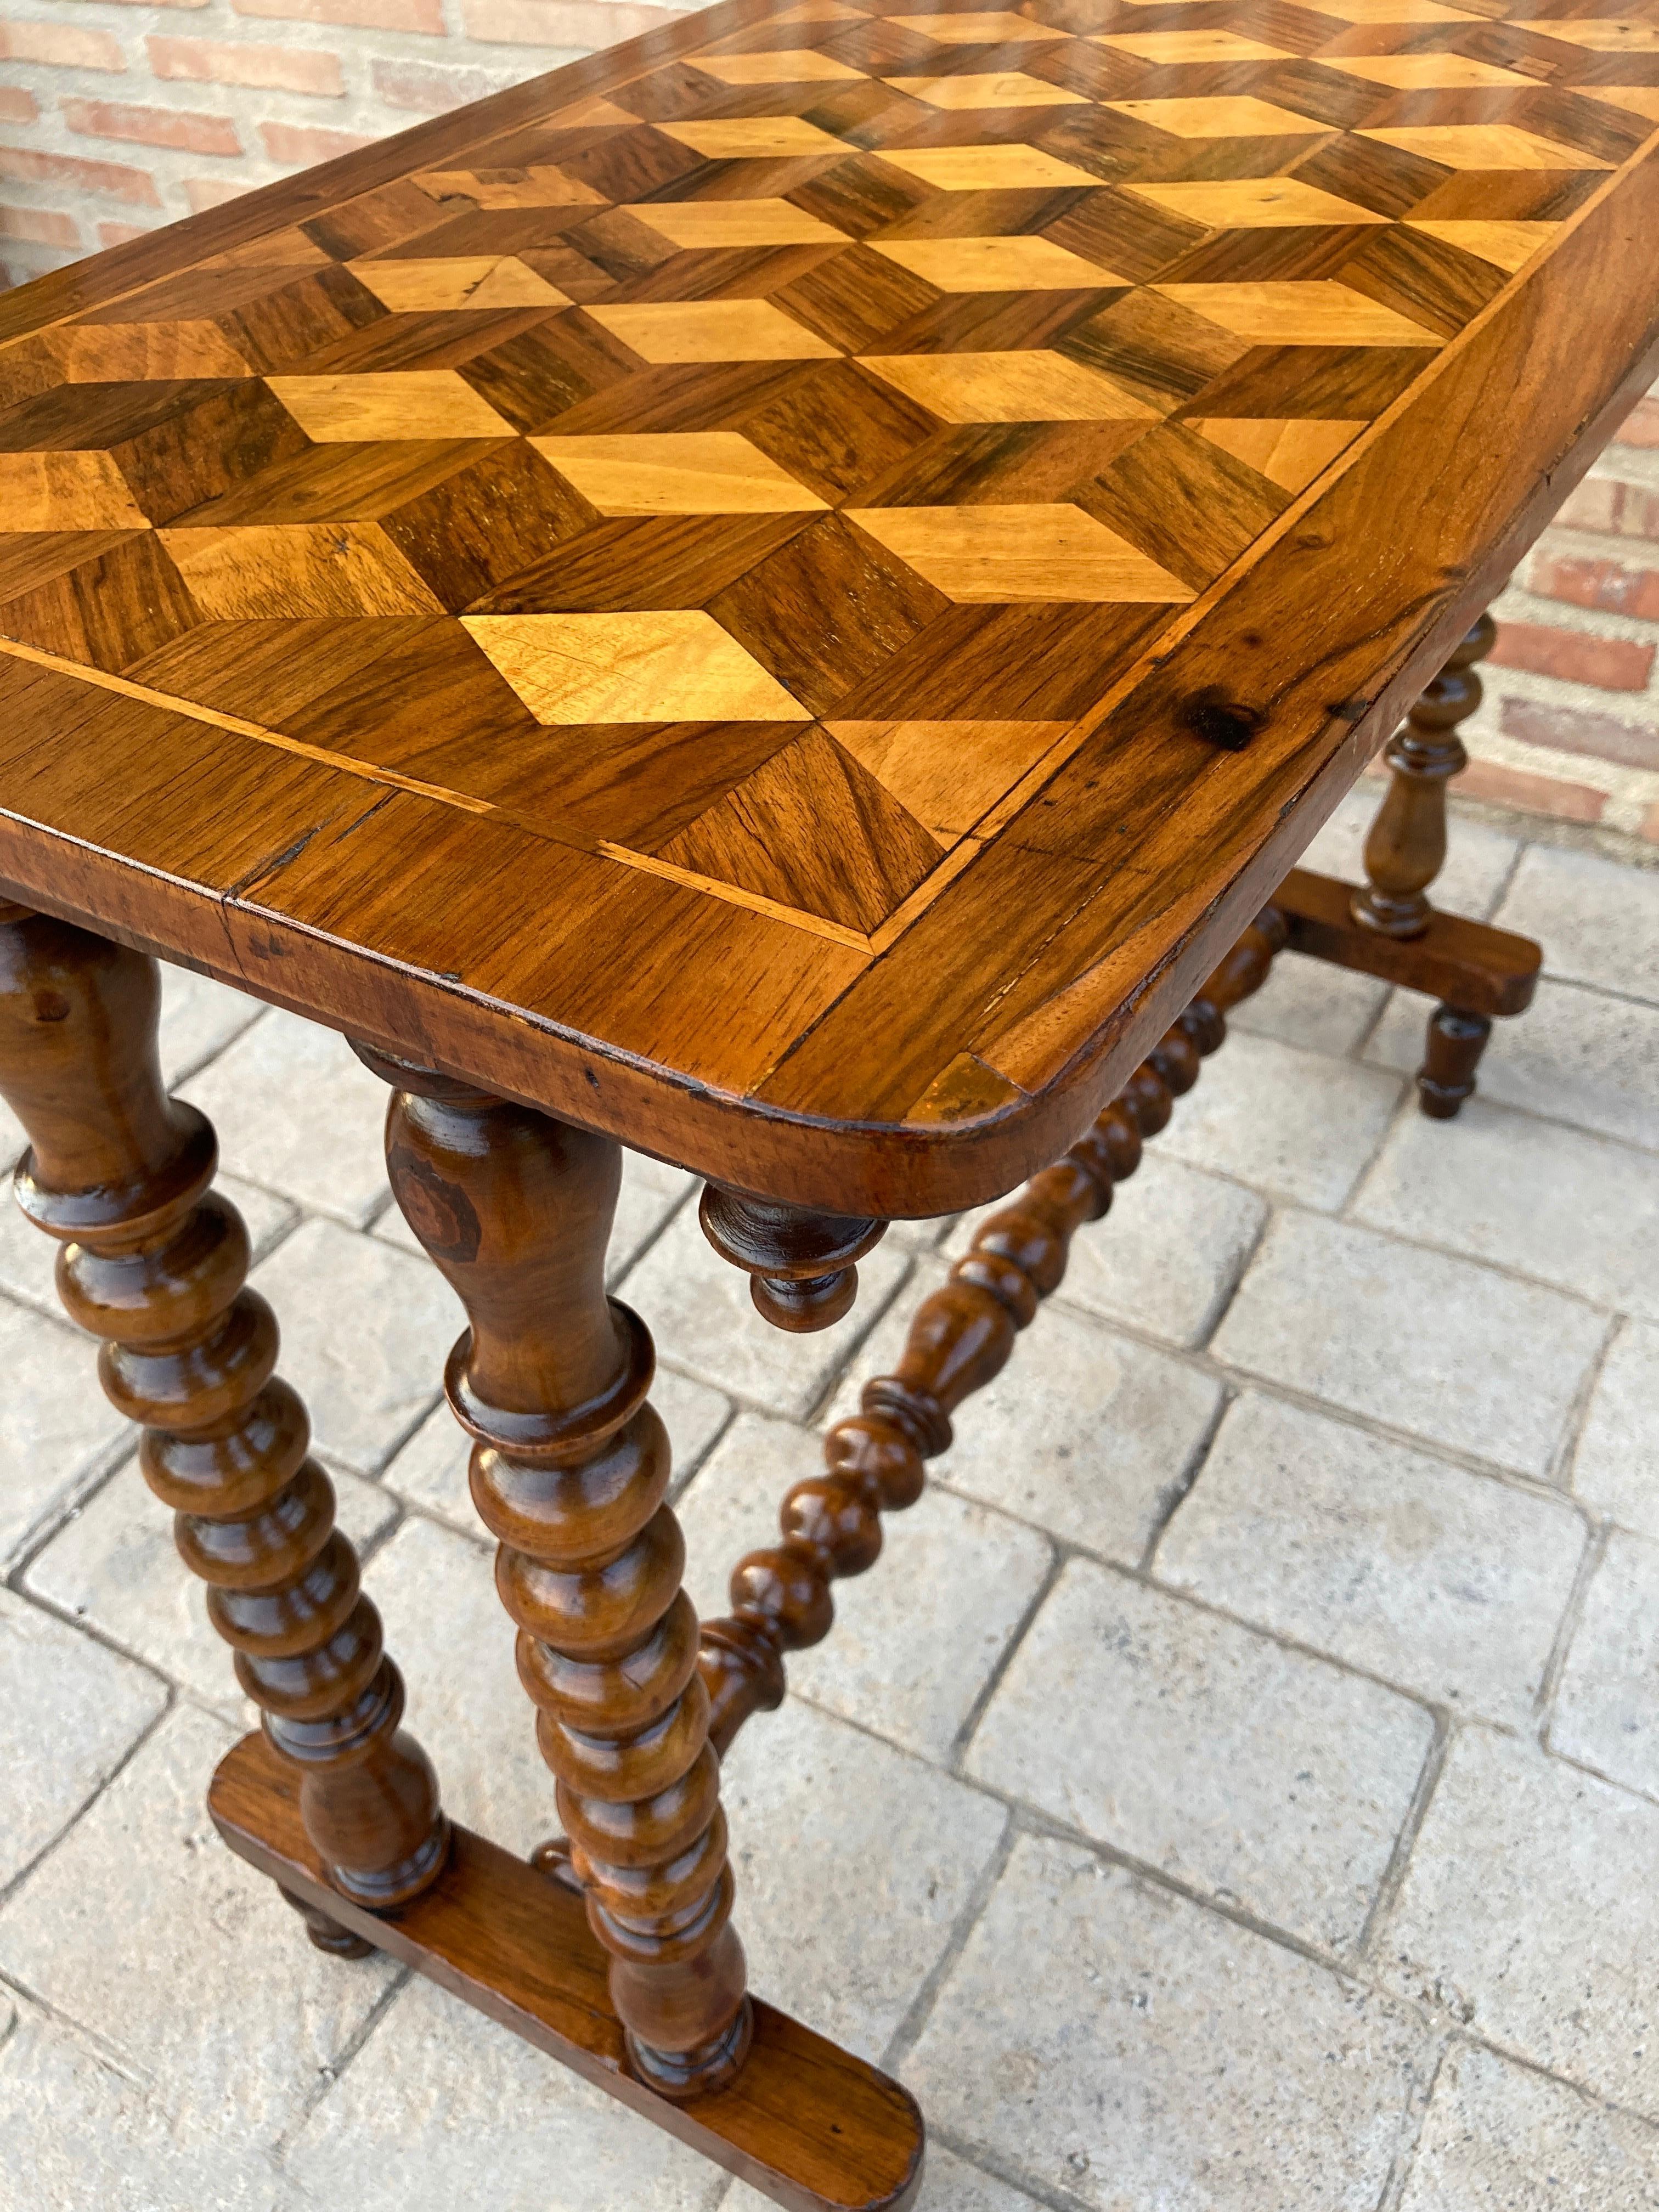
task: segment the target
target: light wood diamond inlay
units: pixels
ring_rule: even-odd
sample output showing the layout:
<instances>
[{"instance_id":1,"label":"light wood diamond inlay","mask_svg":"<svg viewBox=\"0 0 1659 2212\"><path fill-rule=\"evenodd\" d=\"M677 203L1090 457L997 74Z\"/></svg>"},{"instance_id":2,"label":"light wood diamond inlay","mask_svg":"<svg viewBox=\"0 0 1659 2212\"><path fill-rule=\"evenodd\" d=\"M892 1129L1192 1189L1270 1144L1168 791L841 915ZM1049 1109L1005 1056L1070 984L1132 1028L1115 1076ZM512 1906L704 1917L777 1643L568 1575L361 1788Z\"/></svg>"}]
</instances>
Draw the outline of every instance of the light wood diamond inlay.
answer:
<instances>
[{"instance_id":1,"label":"light wood diamond inlay","mask_svg":"<svg viewBox=\"0 0 1659 2212\"><path fill-rule=\"evenodd\" d=\"M1317 476L1367 427L1361 422L1218 418L1189 421L1187 425L1288 491L1299 492Z\"/></svg>"},{"instance_id":2,"label":"light wood diamond inlay","mask_svg":"<svg viewBox=\"0 0 1659 2212\"><path fill-rule=\"evenodd\" d=\"M1613 105L1652 121L1659 122L1659 86L1626 86L1589 85L1580 88L1583 95Z\"/></svg>"},{"instance_id":3,"label":"light wood diamond inlay","mask_svg":"<svg viewBox=\"0 0 1659 2212\"><path fill-rule=\"evenodd\" d=\"M916 149L883 147L879 157L884 163L902 170L940 191L1099 187L1103 179L1036 147L1020 144L991 144Z\"/></svg>"},{"instance_id":4,"label":"light wood diamond inlay","mask_svg":"<svg viewBox=\"0 0 1659 2212\"><path fill-rule=\"evenodd\" d=\"M1009 11L988 9L982 11L906 15L890 19L898 25L945 45L974 45L1055 40L1068 35L1063 31Z\"/></svg>"},{"instance_id":5,"label":"light wood diamond inlay","mask_svg":"<svg viewBox=\"0 0 1659 2212\"><path fill-rule=\"evenodd\" d=\"M1260 179L1129 185L1128 191L1188 219L1218 229L1387 223L1388 217L1291 176Z\"/></svg>"},{"instance_id":6,"label":"light wood diamond inlay","mask_svg":"<svg viewBox=\"0 0 1659 2212\"><path fill-rule=\"evenodd\" d=\"M1156 63L1170 64L1219 62L1279 60L1285 58L1286 50L1225 29L1136 33L1103 33L1093 34L1098 44Z\"/></svg>"},{"instance_id":7,"label":"light wood diamond inlay","mask_svg":"<svg viewBox=\"0 0 1659 2212\"><path fill-rule=\"evenodd\" d=\"M987 354L952 353L863 357L860 366L900 389L944 421L961 423L1157 419L1157 412L1099 372L1053 351L1036 349L1021 353Z\"/></svg>"},{"instance_id":8,"label":"light wood diamond inlay","mask_svg":"<svg viewBox=\"0 0 1659 2212\"><path fill-rule=\"evenodd\" d=\"M521 307L549 307L570 304L568 296L514 256L355 262L352 273L392 312L402 313Z\"/></svg>"},{"instance_id":9,"label":"light wood diamond inlay","mask_svg":"<svg viewBox=\"0 0 1659 2212\"><path fill-rule=\"evenodd\" d=\"M1423 53L1401 55L1328 57L1327 65L1380 85L1403 89L1475 88L1491 86L1528 88L1534 81L1520 73L1455 53Z\"/></svg>"},{"instance_id":10,"label":"light wood diamond inlay","mask_svg":"<svg viewBox=\"0 0 1659 2212\"><path fill-rule=\"evenodd\" d=\"M920 721L859 722L835 720L826 725L831 734L934 836L949 842L968 833L992 806L1065 735L1065 725L1052 722Z\"/></svg>"},{"instance_id":11,"label":"light wood diamond inlay","mask_svg":"<svg viewBox=\"0 0 1659 2212\"><path fill-rule=\"evenodd\" d=\"M788 512L821 510L825 503L742 435L731 431L673 434L555 436L529 441L600 513L606 515Z\"/></svg>"},{"instance_id":12,"label":"light wood diamond inlay","mask_svg":"<svg viewBox=\"0 0 1659 2212\"><path fill-rule=\"evenodd\" d=\"M1003 237L877 241L877 250L945 292L1032 291L1080 289L1122 284L1129 281L1042 237L1020 234Z\"/></svg>"},{"instance_id":13,"label":"light wood diamond inlay","mask_svg":"<svg viewBox=\"0 0 1659 2212\"><path fill-rule=\"evenodd\" d=\"M801 706L706 611L688 611L463 617L463 626L538 721L550 725L720 720L810 720Z\"/></svg>"},{"instance_id":14,"label":"light wood diamond inlay","mask_svg":"<svg viewBox=\"0 0 1659 2212\"><path fill-rule=\"evenodd\" d=\"M436 201L463 197L482 208L497 210L571 205L604 205L604 196L587 185L550 165L532 164L523 170L509 172L421 172L414 180Z\"/></svg>"},{"instance_id":15,"label":"light wood diamond inlay","mask_svg":"<svg viewBox=\"0 0 1659 2212\"><path fill-rule=\"evenodd\" d=\"M696 65L701 71L732 86L769 85L802 82L859 80L864 74L830 56L810 50L775 50L758 52L701 57Z\"/></svg>"},{"instance_id":16,"label":"light wood diamond inlay","mask_svg":"<svg viewBox=\"0 0 1659 2212\"><path fill-rule=\"evenodd\" d=\"M309 438L317 442L464 440L510 435L512 427L455 370L441 369L362 375L271 376L269 386Z\"/></svg>"},{"instance_id":17,"label":"light wood diamond inlay","mask_svg":"<svg viewBox=\"0 0 1659 2212\"><path fill-rule=\"evenodd\" d=\"M847 151L837 138L800 116L715 118L697 122L665 122L655 127L710 160L783 159L817 155L838 158Z\"/></svg>"},{"instance_id":18,"label":"light wood diamond inlay","mask_svg":"<svg viewBox=\"0 0 1659 2212\"><path fill-rule=\"evenodd\" d=\"M1000 504L953 507L877 508L850 511L848 517L953 599L967 602L1038 600L1182 603L1194 597L1191 589L1085 512L1075 507Z\"/></svg>"},{"instance_id":19,"label":"light wood diamond inlay","mask_svg":"<svg viewBox=\"0 0 1659 2212\"><path fill-rule=\"evenodd\" d=\"M1114 100L1105 103L1111 109L1182 139L1324 135L1332 125L1251 95Z\"/></svg>"},{"instance_id":20,"label":"light wood diamond inlay","mask_svg":"<svg viewBox=\"0 0 1659 2212\"><path fill-rule=\"evenodd\" d=\"M1513 273L1525 265L1560 226L1552 222L1417 219L1409 221L1407 227L1441 239L1481 260Z\"/></svg>"},{"instance_id":21,"label":"light wood diamond inlay","mask_svg":"<svg viewBox=\"0 0 1659 2212\"><path fill-rule=\"evenodd\" d=\"M126 483L112 455L106 451L0 452L0 513L9 531L28 532L149 529L149 523Z\"/></svg>"},{"instance_id":22,"label":"light wood diamond inlay","mask_svg":"<svg viewBox=\"0 0 1659 2212\"><path fill-rule=\"evenodd\" d=\"M1085 96L1020 71L941 76L893 76L885 82L934 107L948 110L1005 109L1050 106L1087 105Z\"/></svg>"},{"instance_id":23,"label":"light wood diamond inlay","mask_svg":"<svg viewBox=\"0 0 1659 2212\"><path fill-rule=\"evenodd\" d=\"M1317 12L1350 23L1372 25L1396 25L1480 21L1485 19L1477 14L1444 3L1444 0L1317 0Z\"/></svg>"},{"instance_id":24,"label":"light wood diamond inlay","mask_svg":"<svg viewBox=\"0 0 1659 2212\"><path fill-rule=\"evenodd\" d=\"M1364 130L1357 134L1459 170L1511 171L1567 171L1607 168L1611 164L1596 156L1506 123L1382 127Z\"/></svg>"},{"instance_id":25,"label":"light wood diamond inlay","mask_svg":"<svg viewBox=\"0 0 1659 2212\"><path fill-rule=\"evenodd\" d=\"M244 378L254 373L248 360L214 323L188 320L168 325L139 321L63 326L49 334L46 343L65 382L161 381L197 378Z\"/></svg>"},{"instance_id":26,"label":"light wood diamond inlay","mask_svg":"<svg viewBox=\"0 0 1659 2212\"><path fill-rule=\"evenodd\" d=\"M1514 27L1598 52L1650 53L1659 52L1659 26L1631 19L1523 19Z\"/></svg>"},{"instance_id":27,"label":"light wood diamond inlay","mask_svg":"<svg viewBox=\"0 0 1659 2212\"><path fill-rule=\"evenodd\" d=\"M586 312L643 359L654 362L732 362L836 357L837 349L764 299L741 299L592 306Z\"/></svg>"},{"instance_id":28,"label":"light wood diamond inlay","mask_svg":"<svg viewBox=\"0 0 1659 2212\"><path fill-rule=\"evenodd\" d=\"M634 217L680 248L721 250L800 244L840 246L848 242L845 234L828 223L782 199L708 200L646 204L633 210Z\"/></svg>"},{"instance_id":29,"label":"light wood diamond inlay","mask_svg":"<svg viewBox=\"0 0 1659 2212\"><path fill-rule=\"evenodd\" d=\"M1157 288L1166 297L1257 344L1334 346L1439 346L1442 339L1394 310L1333 280L1228 283L1171 283Z\"/></svg>"}]
</instances>

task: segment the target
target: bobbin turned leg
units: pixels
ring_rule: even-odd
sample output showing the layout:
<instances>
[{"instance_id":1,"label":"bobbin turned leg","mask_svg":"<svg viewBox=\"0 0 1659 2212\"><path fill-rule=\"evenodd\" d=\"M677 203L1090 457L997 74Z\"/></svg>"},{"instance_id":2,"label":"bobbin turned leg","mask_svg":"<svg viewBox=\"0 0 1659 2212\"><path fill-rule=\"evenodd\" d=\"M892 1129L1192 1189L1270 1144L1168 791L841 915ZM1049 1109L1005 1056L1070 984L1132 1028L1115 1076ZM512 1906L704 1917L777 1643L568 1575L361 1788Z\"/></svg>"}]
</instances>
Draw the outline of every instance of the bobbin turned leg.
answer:
<instances>
[{"instance_id":1,"label":"bobbin turned leg","mask_svg":"<svg viewBox=\"0 0 1659 2212\"><path fill-rule=\"evenodd\" d=\"M693 1606L681 1587L684 1539L665 1498L671 1469L667 1435L647 1399L654 1356L644 1324L604 1293L605 1259L621 1175L616 1143L365 1049L364 1060L396 1086L386 1127L391 1184L410 1226L462 1299L471 1326L450 1358L446 1384L456 1417L474 1438L471 1488L483 1517L500 1541L496 1583L518 1631L519 1672L538 1710L538 1741L557 1780L556 1799L592 1930L610 1955L609 1986L635 2072L662 2095L683 2099L724 2086L741 2068L752 2030L742 1948L730 1923L732 1887Z\"/></svg>"},{"instance_id":2,"label":"bobbin turned leg","mask_svg":"<svg viewBox=\"0 0 1659 2212\"><path fill-rule=\"evenodd\" d=\"M114 1405L144 1428L139 1462L150 1488L173 1510L179 1552L208 1586L209 1616L234 1650L238 1680L260 1708L270 1743L300 1771L303 1824L336 1889L379 1911L417 1896L442 1871L448 1836L430 1763L401 1729L404 1684L383 1650L379 1615L360 1591L356 1556L334 1525L333 1487L307 1451L310 1425L295 1392L273 1376L279 1337L270 1307L245 1285L249 1243L236 1209L209 1188L217 1164L214 1131L196 1108L167 1098L156 1056L159 976L155 961L59 921L0 902L0 1089L31 1139L15 1179L23 1212L61 1243L56 1279L69 1314L101 1339L100 1378ZM292 1897L319 1948L358 1956L371 1947L317 1907Z\"/></svg>"},{"instance_id":3,"label":"bobbin turned leg","mask_svg":"<svg viewBox=\"0 0 1659 2212\"><path fill-rule=\"evenodd\" d=\"M1407 941L1424 935L1433 915L1427 891L1443 865L1447 852L1446 787L1468 764L1468 754L1455 731L1480 704L1483 690L1475 665L1490 652L1497 634L1492 617L1483 613L1419 700L1386 751L1391 781L1364 848L1367 884L1352 894L1353 920L1388 938ZM1471 1010L1444 1004L1430 1018L1427 1060L1417 1078L1422 1110L1435 1118L1452 1119L1475 1087L1474 1070L1490 1030L1490 1020Z\"/></svg>"}]
</instances>

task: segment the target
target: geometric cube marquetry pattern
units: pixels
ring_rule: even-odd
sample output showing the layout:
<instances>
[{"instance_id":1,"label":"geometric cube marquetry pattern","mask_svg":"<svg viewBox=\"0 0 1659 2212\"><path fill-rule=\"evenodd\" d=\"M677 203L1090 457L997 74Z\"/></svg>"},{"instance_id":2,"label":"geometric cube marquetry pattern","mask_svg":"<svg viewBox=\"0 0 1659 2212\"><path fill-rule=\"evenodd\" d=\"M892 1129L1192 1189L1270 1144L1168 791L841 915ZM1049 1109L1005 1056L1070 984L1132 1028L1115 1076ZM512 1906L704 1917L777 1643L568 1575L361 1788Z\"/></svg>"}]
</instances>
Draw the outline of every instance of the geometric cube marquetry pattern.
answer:
<instances>
[{"instance_id":1,"label":"geometric cube marquetry pattern","mask_svg":"<svg viewBox=\"0 0 1659 2212\"><path fill-rule=\"evenodd\" d=\"M0 359L0 638L28 658L465 808L867 953L891 942L1066 758L1079 718L1353 451L1659 126L1659 16L1572 1L1559 18L1468 0L1050 0L929 12L867 0L802 0L647 49L629 79L573 100L562 79L433 167L380 167L225 250L210 250L85 311L24 315Z\"/></svg>"}]
</instances>

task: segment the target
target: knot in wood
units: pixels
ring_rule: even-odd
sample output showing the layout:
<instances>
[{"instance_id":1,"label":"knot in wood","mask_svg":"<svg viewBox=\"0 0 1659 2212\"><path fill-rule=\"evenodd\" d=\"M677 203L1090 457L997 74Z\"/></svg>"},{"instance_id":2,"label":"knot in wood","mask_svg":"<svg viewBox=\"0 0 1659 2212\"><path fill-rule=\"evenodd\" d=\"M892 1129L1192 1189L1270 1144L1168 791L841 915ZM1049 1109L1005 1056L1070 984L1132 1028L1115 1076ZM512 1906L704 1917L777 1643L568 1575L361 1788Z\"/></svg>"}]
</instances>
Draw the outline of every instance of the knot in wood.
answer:
<instances>
[{"instance_id":1,"label":"knot in wood","mask_svg":"<svg viewBox=\"0 0 1659 2212\"><path fill-rule=\"evenodd\" d=\"M1243 750L1265 725L1267 718L1264 712L1229 698L1224 688L1213 685L1192 695L1182 703L1182 721L1191 732L1219 749L1232 751Z\"/></svg>"}]
</instances>

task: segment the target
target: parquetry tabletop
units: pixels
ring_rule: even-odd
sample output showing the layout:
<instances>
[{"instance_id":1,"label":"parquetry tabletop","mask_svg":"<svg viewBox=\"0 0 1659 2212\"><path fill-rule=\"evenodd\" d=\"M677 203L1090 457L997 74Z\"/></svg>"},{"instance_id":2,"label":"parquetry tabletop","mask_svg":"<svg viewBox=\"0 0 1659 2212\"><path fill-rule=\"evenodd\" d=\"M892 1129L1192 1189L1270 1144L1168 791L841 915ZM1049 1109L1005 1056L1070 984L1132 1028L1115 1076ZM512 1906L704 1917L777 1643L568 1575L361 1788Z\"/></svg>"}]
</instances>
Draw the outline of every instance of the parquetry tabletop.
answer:
<instances>
[{"instance_id":1,"label":"parquetry tabletop","mask_svg":"<svg viewBox=\"0 0 1659 2212\"><path fill-rule=\"evenodd\" d=\"M1259 903L1652 370L1659 313L1659 10L1417 0L1050 0L923 13L868 0L728 4L25 289L0 305L0 876L26 896L729 1180L847 1211L927 1212L1000 1191L1075 1135Z\"/></svg>"}]
</instances>

